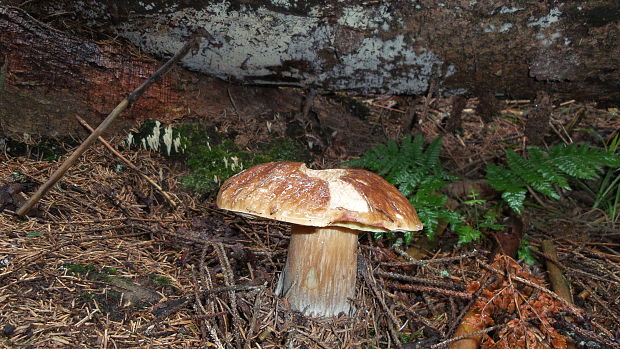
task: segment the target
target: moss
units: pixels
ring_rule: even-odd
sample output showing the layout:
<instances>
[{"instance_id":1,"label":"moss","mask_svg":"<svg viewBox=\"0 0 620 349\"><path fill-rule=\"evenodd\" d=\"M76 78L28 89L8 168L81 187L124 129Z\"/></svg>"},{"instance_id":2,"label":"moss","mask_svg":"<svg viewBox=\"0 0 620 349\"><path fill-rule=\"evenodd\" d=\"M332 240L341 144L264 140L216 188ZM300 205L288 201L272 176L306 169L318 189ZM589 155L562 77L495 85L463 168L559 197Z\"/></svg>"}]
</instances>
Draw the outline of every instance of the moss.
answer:
<instances>
[{"instance_id":1,"label":"moss","mask_svg":"<svg viewBox=\"0 0 620 349\"><path fill-rule=\"evenodd\" d=\"M64 267L69 275L84 276L89 280L109 282L111 279L111 275L115 275L117 272L117 268L103 268L102 270L98 270L97 267L91 264L65 264Z\"/></svg>"},{"instance_id":2,"label":"moss","mask_svg":"<svg viewBox=\"0 0 620 349\"><path fill-rule=\"evenodd\" d=\"M133 306L138 310L143 310L148 308L152 306L153 304L147 301L139 301Z\"/></svg>"},{"instance_id":3,"label":"moss","mask_svg":"<svg viewBox=\"0 0 620 349\"><path fill-rule=\"evenodd\" d=\"M83 264L65 264L64 266L68 273L74 275L85 275L92 272L96 271L96 267L94 265L90 264L85 265Z\"/></svg>"},{"instance_id":4,"label":"moss","mask_svg":"<svg viewBox=\"0 0 620 349\"><path fill-rule=\"evenodd\" d=\"M117 268L111 267L107 267L102 269L102 272L108 275L116 275L118 271Z\"/></svg>"},{"instance_id":5,"label":"moss","mask_svg":"<svg viewBox=\"0 0 620 349\"><path fill-rule=\"evenodd\" d=\"M81 293L79 297L83 302L89 302L95 299L95 297L93 294L86 292L82 293Z\"/></svg>"},{"instance_id":6,"label":"moss","mask_svg":"<svg viewBox=\"0 0 620 349\"><path fill-rule=\"evenodd\" d=\"M160 286L167 286L171 285L172 281L171 279L165 276L161 275L151 275L151 278L152 282Z\"/></svg>"},{"instance_id":7,"label":"moss","mask_svg":"<svg viewBox=\"0 0 620 349\"><path fill-rule=\"evenodd\" d=\"M265 152L268 161L297 161L306 162L310 160L310 157L307 151L304 149L297 143L289 139L282 138L276 140L272 143L268 147Z\"/></svg>"},{"instance_id":8,"label":"moss","mask_svg":"<svg viewBox=\"0 0 620 349\"><path fill-rule=\"evenodd\" d=\"M309 156L300 145L295 142L285 138L277 139L272 142L259 146L256 152L241 150L230 139L222 135L210 135L202 126L195 124L183 125L179 130L185 149L186 162L191 171L189 175L182 179L183 185L200 194L213 195L225 180L247 168L257 164L273 161L307 161ZM224 139L218 143L217 138Z\"/></svg>"},{"instance_id":9,"label":"moss","mask_svg":"<svg viewBox=\"0 0 620 349\"><path fill-rule=\"evenodd\" d=\"M230 177L253 165L273 161L300 161L304 162L310 159L309 154L297 143L289 139L283 138L261 145L256 145L256 151L240 150L233 141L236 133L219 133L214 126L207 126L197 123L190 123L176 127L166 126L157 120L150 119L143 123L138 130L132 132L128 135L126 144L131 147L140 147L154 151L158 151L175 159L180 159L185 161L190 170L190 174L182 178L182 184L196 193L211 196L216 193L222 183Z\"/></svg>"}]
</instances>

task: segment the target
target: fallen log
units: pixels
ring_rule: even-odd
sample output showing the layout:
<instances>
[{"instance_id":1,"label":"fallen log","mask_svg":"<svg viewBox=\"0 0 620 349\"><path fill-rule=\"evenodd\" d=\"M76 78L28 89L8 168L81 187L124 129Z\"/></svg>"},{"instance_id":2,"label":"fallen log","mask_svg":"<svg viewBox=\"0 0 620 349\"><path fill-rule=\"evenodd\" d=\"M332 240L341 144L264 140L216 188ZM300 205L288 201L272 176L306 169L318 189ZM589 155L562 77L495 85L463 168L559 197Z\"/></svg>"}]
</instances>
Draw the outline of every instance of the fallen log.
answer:
<instances>
[{"instance_id":1,"label":"fallen log","mask_svg":"<svg viewBox=\"0 0 620 349\"><path fill-rule=\"evenodd\" d=\"M91 125L98 125L122 98L134 89L161 64L152 56L142 53L125 40L93 40L55 29L17 8L0 5L0 138L6 137L36 143L38 137L84 137L88 136L73 116L80 115ZM215 130L220 136L233 138L242 149L252 142L243 134L262 135L261 139L293 138L314 143L311 150L353 154L360 154L374 145L384 141L383 133L372 127L347 103L338 99L319 95L305 108L316 116L312 127L304 129L296 118L304 99L304 91L290 88L262 87L233 84L203 74L175 67L157 84L153 86L130 108L123 112L105 135L117 134L147 119L157 119L164 123L172 123L179 119L183 122L199 121Z\"/></svg>"},{"instance_id":2,"label":"fallen log","mask_svg":"<svg viewBox=\"0 0 620 349\"><path fill-rule=\"evenodd\" d=\"M208 0L198 1L163 0L143 2L112 0L95 0L84 2L61 0L54 2L32 2L27 9L46 17L83 21L91 30L102 30L126 38L143 50L158 55L167 55L176 51L183 36L199 28L206 29L218 44L212 47L203 46L197 54L183 61L186 67L232 81L266 85L288 85L329 90L348 90L363 93L377 93L421 95L433 86L443 94L482 95L490 91L497 96L534 99L538 91L559 94L561 98L617 103L620 98L620 4L616 1L488 1L410 1L394 0L382 1L330 0L320 1L253 0L235 1Z\"/></svg>"},{"instance_id":3,"label":"fallen log","mask_svg":"<svg viewBox=\"0 0 620 349\"><path fill-rule=\"evenodd\" d=\"M18 9L0 6L0 136L26 140L39 137L62 137L89 136L73 116L80 115L91 125L98 125L121 99L138 87L161 63L146 54L136 54L130 44L119 42L97 42L70 35L50 27ZM112 125L106 134L117 134L141 121L152 118L167 122L186 117L207 120L223 114L236 112L245 115L256 115L299 110L303 96L290 90L233 85L205 75L175 67L159 83L153 86ZM233 110L231 98L236 99L237 111Z\"/></svg>"}]
</instances>

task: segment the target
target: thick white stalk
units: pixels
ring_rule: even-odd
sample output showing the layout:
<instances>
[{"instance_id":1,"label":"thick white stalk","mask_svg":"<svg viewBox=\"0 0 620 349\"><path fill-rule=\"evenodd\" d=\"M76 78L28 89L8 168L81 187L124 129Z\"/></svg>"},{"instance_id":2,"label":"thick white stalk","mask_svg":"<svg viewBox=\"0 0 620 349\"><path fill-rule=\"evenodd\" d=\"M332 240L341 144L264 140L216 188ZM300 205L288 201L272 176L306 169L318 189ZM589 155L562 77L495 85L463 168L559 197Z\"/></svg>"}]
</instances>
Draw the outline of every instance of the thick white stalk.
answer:
<instances>
[{"instance_id":1,"label":"thick white stalk","mask_svg":"<svg viewBox=\"0 0 620 349\"><path fill-rule=\"evenodd\" d=\"M340 313L351 314L353 309L349 301L355 294L358 234L356 230L340 227L321 228L297 225L293 225L286 266L280 277L275 293L287 299L292 309L300 311L309 316L336 316Z\"/></svg>"}]
</instances>

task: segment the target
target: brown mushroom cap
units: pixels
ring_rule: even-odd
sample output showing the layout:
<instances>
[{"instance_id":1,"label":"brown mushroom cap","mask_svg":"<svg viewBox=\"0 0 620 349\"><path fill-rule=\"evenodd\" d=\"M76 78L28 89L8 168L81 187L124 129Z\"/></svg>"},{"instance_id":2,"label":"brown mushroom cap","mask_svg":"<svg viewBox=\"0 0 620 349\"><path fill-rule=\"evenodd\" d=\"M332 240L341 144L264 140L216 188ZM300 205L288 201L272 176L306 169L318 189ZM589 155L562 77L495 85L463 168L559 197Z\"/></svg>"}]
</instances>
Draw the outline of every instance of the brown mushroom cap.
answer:
<instances>
[{"instance_id":1,"label":"brown mushroom cap","mask_svg":"<svg viewBox=\"0 0 620 349\"><path fill-rule=\"evenodd\" d=\"M422 229L422 225L413 206L396 188L374 173L358 169L338 169L316 170L308 169L303 163L293 162L272 162L254 166L230 178L221 187L216 201L219 208L301 225L320 227L338 226L367 231L416 231Z\"/></svg>"}]
</instances>

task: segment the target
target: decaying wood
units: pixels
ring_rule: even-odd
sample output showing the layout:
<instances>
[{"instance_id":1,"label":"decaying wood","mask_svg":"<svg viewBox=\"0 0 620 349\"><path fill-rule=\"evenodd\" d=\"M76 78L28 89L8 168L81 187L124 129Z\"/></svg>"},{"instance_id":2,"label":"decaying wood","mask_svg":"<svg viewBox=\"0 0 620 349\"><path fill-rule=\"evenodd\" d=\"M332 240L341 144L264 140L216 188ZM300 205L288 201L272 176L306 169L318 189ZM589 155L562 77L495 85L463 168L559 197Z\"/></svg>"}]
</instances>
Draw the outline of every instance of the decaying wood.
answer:
<instances>
[{"instance_id":1,"label":"decaying wood","mask_svg":"<svg viewBox=\"0 0 620 349\"><path fill-rule=\"evenodd\" d=\"M542 241L541 245L543 252L547 258L545 263L547 270L552 290L561 297L571 304L574 304L573 298L569 283L558 265L559 261L556 246L552 240L547 239ZM575 349L576 347L573 341L567 339L567 349ZM567 317L567 321L572 321L572 317Z\"/></svg>"},{"instance_id":2,"label":"decaying wood","mask_svg":"<svg viewBox=\"0 0 620 349\"><path fill-rule=\"evenodd\" d=\"M271 85L290 85L331 90L352 90L364 93L425 94L433 82L443 94L497 95L533 99L538 91L557 92L565 98L620 101L620 20L620 5L613 1L488 1L423 1L408 2L399 0L360 2L356 0L298 1L251 0L226 2L219 0L192 1L164 0L140 3L112 0L96 0L85 2L62 0L51 3L29 4L25 8L46 17L58 13L68 13L67 18L86 21L90 30L107 30L128 39L143 50L160 55L170 54L178 49L179 38L198 28L207 29L219 44L212 48L203 47L198 55L183 61L187 67L233 81Z\"/></svg>"},{"instance_id":3,"label":"decaying wood","mask_svg":"<svg viewBox=\"0 0 620 349\"><path fill-rule=\"evenodd\" d=\"M17 9L0 6L0 136L19 138L88 136L87 132L74 120L74 115L81 115L90 125L98 125L103 119L126 94L137 87L161 64L147 56L136 54L134 49L120 42L86 40L53 29ZM175 67L160 83L153 86L107 130L110 135L132 127L136 122L151 118L169 122L184 117L209 119L228 112L231 108L228 93L234 95L241 113L245 115L259 115L263 113L280 113L298 109L301 96L289 90L247 87L228 84L216 79Z\"/></svg>"},{"instance_id":4,"label":"decaying wood","mask_svg":"<svg viewBox=\"0 0 620 349\"><path fill-rule=\"evenodd\" d=\"M131 44L117 40L94 41L52 29L19 9L0 6L0 78L2 89L0 96L0 137L8 137L34 144L41 137L85 137L89 135L74 119L74 115L81 115L90 125L97 125L126 93L136 87L161 64L150 56L139 54ZM248 134L260 135L266 139L290 138L289 124L300 110L304 92L289 88L261 87L232 84L175 66L160 83L152 87L108 129L107 136L125 132L137 123L149 119L156 119L165 124L172 124L181 119L185 122L201 122L222 135L234 137L237 144L243 149L251 143ZM383 135L355 114L346 104L328 96L318 95L312 108L313 121L318 122L314 130L306 130L306 137L314 143L313 151L325 151L354 154L360 154L374 145L384 141ZM304 141L298 131L293 131L299 141Z\"/></svg>"},{"instance_id":5,"label":"decaying wood","mask_svg":"<svg viewBox=\"0 0 620 349\"><path fill-rule=\"evenodd\" d=\"M527 138L528 144L535 146L544 146L544 139L550 127L550 119L552 108L552 102L549 95L541 91L536 99L534 106L528 110L527 115L528 118L525 127L524 134Z\"/></svg>"}]
</instances>

